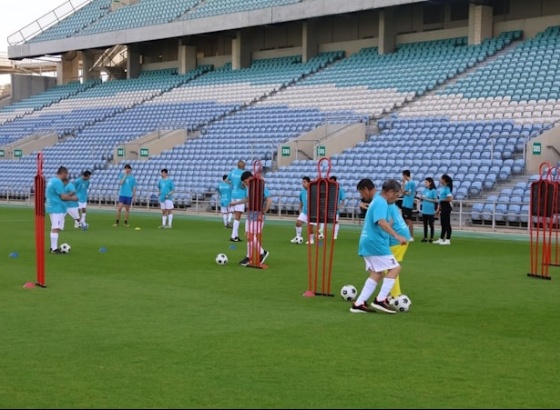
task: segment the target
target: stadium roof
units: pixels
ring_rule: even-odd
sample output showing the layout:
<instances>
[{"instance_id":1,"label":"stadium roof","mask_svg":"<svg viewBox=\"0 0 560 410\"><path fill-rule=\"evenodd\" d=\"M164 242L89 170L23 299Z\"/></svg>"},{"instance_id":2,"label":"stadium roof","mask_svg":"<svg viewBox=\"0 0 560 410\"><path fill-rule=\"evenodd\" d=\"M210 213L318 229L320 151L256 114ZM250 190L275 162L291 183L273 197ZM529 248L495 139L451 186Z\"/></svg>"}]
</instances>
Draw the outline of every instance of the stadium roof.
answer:
<instances>
[{"instance_id":1,"label":"stadium roof","mask_svg":"<svg viewBox=\"0 0 560 410\"><path fill-rule=\"evenodd\" d=\"M323 16L334 15L428 1L428 0L306 0L300 3L285 6L228 14L226 19L224 15L183 21L175 21L167 24L138 27L89 35L75 36L57 40L25 43L10 46L7 51L10 59L30 58L47 55L56 55L69 51L88 49L106 48L118 44L128 44L214 32L211 28L218 27L222 31L294 21Z\"/></svg>"}]
</instances>

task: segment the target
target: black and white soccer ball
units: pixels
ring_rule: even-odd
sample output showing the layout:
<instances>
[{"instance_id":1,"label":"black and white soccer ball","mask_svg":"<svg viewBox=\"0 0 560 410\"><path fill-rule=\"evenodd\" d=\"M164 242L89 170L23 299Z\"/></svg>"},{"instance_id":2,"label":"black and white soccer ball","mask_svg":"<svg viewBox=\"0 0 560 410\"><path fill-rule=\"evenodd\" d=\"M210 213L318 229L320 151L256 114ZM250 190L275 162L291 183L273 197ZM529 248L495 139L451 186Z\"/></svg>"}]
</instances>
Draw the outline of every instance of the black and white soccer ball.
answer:
<instances>
[{"instance_id":1,"label":"black and white soccer ball","mask_svg":"<svg viewBox=\"0 0 560 410\"><path fill-rule=\"evenodd\" d=\"M63 243L60 247L61 252L66 254L70 253L71 249L71 246L69 244L65 243Z\"/></svg>"},{"instance_id":2,"label":"black and white soccer ball","mask_svg":"<svg viewBox=\"0 0 560 410\"><path fill-rule=\"evenodd\" d=\"M352 285L344 285L341 289L340 293L342 298L347 301L353 301L356 299L357 295L357 289Z\"/></svg>"},{"instance_id":3,"label":"black and white soccer ball","mask_svg":"<svg viewBox=\"0 0 560 410\"><path fill-rule=\"evenodd\" d=\"M228 259L227 255L221 253L217 255L215 260L218 265L224 265L228 263Z\"/></svg>"},{"instance_id":4,"label":"black and white soccer ball","mask_svg":"<svg viewBox=\"0 0 560 410\"><path fill-rule=\"evenodd\" d=\"M401 295L396 298L395 298L390 302L389 303L393 306L394 306L397 311L402 312L408 312L411 306L411 301L409 297L405 295Z\"/></svg>"}]
</instances>

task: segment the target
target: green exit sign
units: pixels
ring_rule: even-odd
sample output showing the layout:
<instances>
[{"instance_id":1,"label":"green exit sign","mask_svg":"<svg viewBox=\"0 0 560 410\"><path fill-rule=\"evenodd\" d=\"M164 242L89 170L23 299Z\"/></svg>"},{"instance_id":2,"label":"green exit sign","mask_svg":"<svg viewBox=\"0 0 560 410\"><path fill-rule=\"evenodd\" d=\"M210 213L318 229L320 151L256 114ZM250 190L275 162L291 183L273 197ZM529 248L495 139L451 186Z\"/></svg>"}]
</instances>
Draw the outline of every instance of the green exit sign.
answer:
<instances>
[{"instance_id":1,"label":"green exit sign","mask_svg":"<svg viewBox=\"0 0 560 410\"><path fill-rule=\"evenodd\" d=\"M149 155L149 149L145 148L141 148L140 151L140 156L143 157L148 157Z\"/></svg>"},{"instance_id":2,"label":"green exit sign","mask_svg":"<svg viewBox=\"0 0 560 410\"><path fill-rule=\"evenodd\" d=\"M322 157L324 157L326 154L326 147L324 146L317 146L317 156Z\"/></svg>"},{"instance_id":3,"label":"green exit sign","mask_svg":"<svg viewBox=\"0 0 560 410\"><path fill-rule=\"evenodd\" d=\"M118 148L117 151L117 156L120 157L124 157L125 153L125 152L124 148Z\"/></svg>"},{"instance_id":4,"label":"green exit sign","mask_svg":"<svg viewBox=\"0 0 560 410\"><path fill-rule=\"evenodd\" d=\"M0 150L0 158L4 158L5 156L5 150Z\"/></svg>"},{"instance_id":5,"label":"green exit sign","mask_svg":"<svg viewBox=\"0 0 560 410\"><path fill-rule=\"evenodd\" d=\"M21 149L17 149L13 151L15 159L16 158L21 158L23 155L23 153Z\"/></svg>"},{"instance_id":6,"label":"green exit sign","mask_svg":"<svg viewBox=\"0 0 560 410\"><path fill-rule=\"evenodd\" d=\"M291 150L290 146L282 146L282 155L283 157L287 157L291 155Z\"/></svg>"},{"instance_id":7,"label":"green exit sign","mask_svg":"<svg viewBox=\"0 0 560 410\"><path fill-rule=\"evenodd\" d=\"M533 155L541 155L542 151L542 147L541 143L537 142L534 142L533 145L532 151Z\"/></svg>"}]
</instances>

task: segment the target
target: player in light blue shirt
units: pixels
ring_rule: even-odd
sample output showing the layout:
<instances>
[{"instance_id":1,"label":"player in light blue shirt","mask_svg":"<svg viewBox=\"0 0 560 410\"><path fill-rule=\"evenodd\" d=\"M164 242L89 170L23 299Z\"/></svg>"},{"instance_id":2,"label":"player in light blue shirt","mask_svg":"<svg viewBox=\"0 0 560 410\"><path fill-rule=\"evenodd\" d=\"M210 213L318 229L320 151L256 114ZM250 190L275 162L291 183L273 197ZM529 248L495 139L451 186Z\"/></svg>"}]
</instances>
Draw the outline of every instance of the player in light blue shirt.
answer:
<instances>
[{"instance_id":1,"label":"player in light blue shirt","mask_svg":"<svg viewBox=\"0 0 560 410\"><path fill-rule=\"evenodd\" d=\"M426 242L433 243L434 233L434 219L436 211L436 206L438 202L436 189L435 184L433 178L429 177L424 180L425 188L422 194L422 210L421 208L422 214L424 230L424 237L421 242ZM428 240L428 226L430 229L430 236Z\"/></svg>"},{"instance_id":2,"label":"player in light blue shirt","mask_svg":"<svg viewBox=\"0 0 560 410\"><path fill-rule=\"evenodd\" d=\"M383 284L379 293L370 306L377 310L388 313L396 313L388 304L387 298L394 285L401 268L390 250L390 236L393 236L402 245L408 244L408 240L395 232L390 223L389 205L395 203L401 192L401 185L395 180L388 180L384 182L380 194L376 195L375 184L369 179L362 179L358 184L357 189L364 200L373 200L369 206L366 215L359 244L359 255L365 259L366 269L370 274L357 300L349 311L353 313L366 313L372 311L367 305L367 301L373 294L379 282L383 279ZM388 271L384 279L383 274Z\"/></svg>"},{"instance_id":3,"label":"player in light blue shirt","mask_svg":"<svg viewBox=\"0 0 560 410\"><path fill-rule=\"evenodd\" d=\"M409 241L414 242L413 233L413 220L412 222L413 214L414 203L416 192L416 186L415 182L411 180L411 174L409 170L405 170L402 174L403 180L403 193L402 210L403 216L409 228L411 240Z\"/></svg>"},{"instance_id":4,"label":"player in light blue shirt","mask_svg":"<svg viewBox=\"0 0 560 410\"><path fill-rule=\"evenodd\" d=\"M338 202L336 218L334 230L334 239L336 240L338 236L339 230L340 224L339 226L339 221L340 209L345 205L347 197L345 192L343 188L339 184L338 197ZM329 178L332 181L337 182L337 176L333 176Z\"/></svg>"},{"instance_id":5,"label":"player in light blue shirt","mask_svg":"<svg viewBox=\"0 0 560 410\"><path fill-rule=\"evenodd\" d=\"M162 212L162 225L159 227L162 229L172 229L173 213L174 206L173 201L173 196L175 189L174 182L169 178L169 174L168 169L165 168L160 171L161 177L160 181L158 183L159 201Z\"/></svg>"},{"instance_id":6,"label":"player in light blue shirt","mask_svg":"<svg viewBox=\"0 0 560 410\"><path fill-rule=\"evenodd\" d=\"M309 184L311 181L309 177L303 176L301 182L302 186L302 190L300 191L299 198L300 203L299 212L300 212L295 224L296 236L291 241L291 243L298 244L303 244L303 225L308 223L308 194ZM314 229L312 225L309 225L309 234L308 243L310 240L313 244L313 231Z\"/></svg>"},{"instance_id":7,"label":"player in light blue shirt","mask_svg":"<svg viewBox=\"0 0 560 410\"><path fill-rule=\"evenodd\" d=\"M259 262L261 266L269 255L268 251L263 249L261 241L262 237L262 232L264 225L264 216L270 208L272 203L272 199L270 193L264 184L261 198L252 197L251 184L257 181L252 182L253 176L251 172L246 171L241 175L241 180L245 190L245 198L239 200L235 199L232 200L232 205L236 206L241 205L247 205L247 218L245 227L245 231L247 239L247 255L240 263L241 266L248 266L252 260L252 255L260 256ZM258 192L253 195L259 195ZM256 251L258 255L253 254Z\"/></svg>"},{"instance_id":8,"label":"player in light blue shirt","mask_svg":"<svg viewBox=\"0 0 560 410\"><path fill-rule=\"evenodd\" d=\"M233 224L231 224L233 216L232 208L230 204L232 200L232 186L227 181L229 175L223 175L222 180L218 185L216 189L219 195L220 208L222 215L225 228L231 228Z\"/></svg>"},{"instance_id":9,"label":"player in light blue shirt","mask_svg":"<svg viewBox=\"0 0 560 410\"><path fill-rule=\"evenodd\" d=\"M80 224L83 225L86 223L86 216L88 195L88 191L90 184L90 180L92 173L88 170L83 172L81 177L76 179L74 183L76 190L77 198L78 196L79 209L81 213L80 220Z\"/></svg>"},{"instance_id":10,"label":"player in light blue shirt","mask_svg":"<svg viewBox=\"0 0 560 410\"><path fill-rule=\"evenodd\" d=\"M128 223L130 207L133 203L136 190L136 180L132 173L132 169L131 165L127 164L124 167L123 172L119 176L119 197L117 209L117 214L115 224L112 226L118 227L120 222L121 212L122 208L125 207L125 227L129 227Z\"/></svg>"},{"instance_id":11,"label":"player in light blue shirt","mask_svg":"<svg viewBox=\"0 0 560 410\"><path fill-rule=\"evenodd\" d=\"M79 228L81 227L79 211L79 205L78 201L66 201L66 210L67 214L71 216L74 221L74 228ZM77 196L77 191L73 183L68 180L69 179L64 179L63 182L65 185L65 193L70 196ZM63 219L62 229L63 231L65 225L64 221Z\"/></svg>"},{"instance_id":12,"label":"player in light blue shirt","mask_svg":"<svg viewBox=\"0 0 560 410\"><path fill-rule=\"evenodd\" d=\"M68 195L65 191L63 180L68 178L68 169L65 167L60 167L57 172L56 176L50 179L47 184L45 193L46 197L46 212L49 213L51 222L50 245L50 253L55 254L63 254L58 246L59 233L62 227L67 208L66 202L71 201L77 201L77 197L73 195Z\"/></svg>"},{"instance_id":13,"label":"player in light blue shirt","mask_svg":"<svg viewBox=\"0 0 560 410\"><path fill-rule=\"evenodd\" d=\"M450 245L451 243L450 239L452 234L451 219L452 206L453 194L452 195L453 187L453 180L449 175L445 174L441 176L440 182L441 188L438 199L439 207L436 214L440 214L441 230L440 239L434 242L435 244L444 245Z\"/></svg>"},{"instance_id":14,"label":"player in light blue shirt","mask_svg":"<svg viewBox=\"0 0 560 410\"><path fill-rule=\"evenodd\" d=\"M228 180L232 186L232 202L236 202L245 198L246 194L244 186L241 179L242 176L245 171L245 162L241 160L237 163L237 168L231 171L228 175ZM241 203L234 206L234 219L232 232L230 240L233 242L240 242L239 233L239 229L241 216L245 209L245 203Z\"/></svg>"}]
</instances>

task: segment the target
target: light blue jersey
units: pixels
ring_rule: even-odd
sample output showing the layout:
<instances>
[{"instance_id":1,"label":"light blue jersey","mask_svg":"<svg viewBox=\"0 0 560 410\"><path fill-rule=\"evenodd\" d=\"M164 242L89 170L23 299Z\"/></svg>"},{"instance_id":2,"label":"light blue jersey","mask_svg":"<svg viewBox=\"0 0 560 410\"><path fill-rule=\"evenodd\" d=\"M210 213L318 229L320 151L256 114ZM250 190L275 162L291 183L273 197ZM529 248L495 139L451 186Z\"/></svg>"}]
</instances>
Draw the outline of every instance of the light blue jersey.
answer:
<instances>
[{"instance_id":1,"label":"light blue jersey","mask_svg":"<svg viewBox=\"0 0 560 410\"><path fill-rule=\"evenodd\" d=\"M424 200L422 202L422 214L427 215L435 215L436 204L437 203ZM426 199L437 200L437 191L434 189L425 189L423 192L423 198Z\"/></svg>"},{"instance_id":2,"label":"light blue jersey","mask_svg":"<svg viewBox=\"0 0 560 410\"><path fill-rule=\"evenodd\" d=\"M304 188L304 189L301 190L299 197L299 199L302 205L301 209L301 213L308 215L308 190Z\"/></svg>"},{"instance_id":3,"label":"light blue jersey","mask_svg":"<svg viewBox=\"0 0 560 410\"><path fill-rule=\"evenodd\" d=\"M224 181L218 184L217 190L220 196L220 206L223 207L229 207L232 200L232 189L231 185Z\"/></svg>"},{"instance_id":4,"label":"light blue jersey","mask_svg":"<svg viewBox=\"0 0 560 410\"><path fill-rule=\"evenodd\" d=\"M411 180L407 182L406 182L404 187L404 191L409 193L403 196L403 199L402 206L408 208L412 209L414 205L414 200L416 192L416 184Z\"/></svg>"},{"instance_id":5,"label":"light blue jersey","mask_svg":"<svg viewBox=\"0 0 560 410\"><path fill-rule=\"evenodd\" d=\"M76 193L76 188L72 182L69 182L65 187L65 194L71 194L75 195ZM78 201L65 201L66 206L67 210L69 208L78 208L79 206Z\"/></svg>"},{"instance_id":6,"label":"light blue jersey","mask_svg":"<svg viewBox=\"0 0 560 410\"><path fill-rule=\"evenodd\" d=\"M340 186L339 185L338 200L337 210L337 214L338 216L340 212L339 210L340 208L343 204L346 199L346 194L342 187Z\"/></svg>"},{"instance_id":7,"label":"light blue jersey","mask_svg":"<svg viewBox=\"0 0 560 410\"><path fill-rule=\"evenodd\" d=\"M124 197L133 197L133 191L136 186L136 180L134 176L130 174L128 174L123 184L121 186L120 184L119 196ZM119 176L119 183L125 177L125 173L121 173Z\"/></svg>"},{"instance_id":8,"label":"light blue jersey","mask_svg":"<svg viewBox=\"0 0 560 410\"><path fill-rule=\"evenodd\" d=\"M61 195L65 194L65 188L63 182L59 178L55 177L50 179L47 185L46 190L46 211L50 214L65 214L67 209L66 202L62 198L61 200Z\"/></svg>"},{"instance_id":9,"label":"light blue jersey","mask_svg":"<svg viewBox=\"0 0 560 410\"><path fill-rule=\"evenodd\" d=\"M228 176L228 180L232 183L232 199L236 200L245 199L247 194L245 189L242 184L241 177L245 170L237 168L230 172Z\"/></svg>"},{"instance_id":10,"label":"light blue jersey","mask_svg":"<svg viewBox=\"0 0 560 410\"><path fill-rule=\"evenodd\" d=\"M74 183L76 190L76 194L78 198L78 201L82 203L86 203L88 198L88 189L90 184L90 180L85 180L81 177L76 179Z\"/></svg>"},{"instance_id":11,"label":"light blue jersey","mask_svg":"<svg viewBox=\"0 0 560 410\"><path fill-rule=\"evenodd\" d=\"M390 204L389 207L389 222L394 230L398 235L402 236L408 240L411 240L410 232L408 227L402 216L401 211L396 204ZM392 246L398 245L401 243L391 235L389 235L389 245Z\"/></svg>"},{"instance_id":12,"label":"light blue jersey","mask_svg":"<svg viewBox=\"0 0 560 410\"><path fill-rule=\"evenodd\" d=\"M389 206L386 200L380 194L375 196L367 211L364 222L362 232L359 243L359 256L387 256L391 255L389 243L389 234L382 229L378 223L381 220L389 221Z\"/></svg>"},{"instance_id":13,"label":"light blue jersey","mask_svg":"<svg viewBox=\"0 0 560 410\"><path fill-rule=\"evenodd\" d=\"M444 202L445 199L452 195L451 191L448 186L445 186L441 188L439 195L439 203Z\"/></svg>"},{"instance_id":14,"label":"light blue jersey","mask_svg":"<svg viewBox=\"0 0 560 410\"><path fill-rule=\"evenodd\" d=\"M158 184L159 194L159 202L162 203L166 201L167 200L173 200L173 195L171 194L175 189L173 181L169 178L165 179L161 178Z\"/></svg>"}]
</instances>

